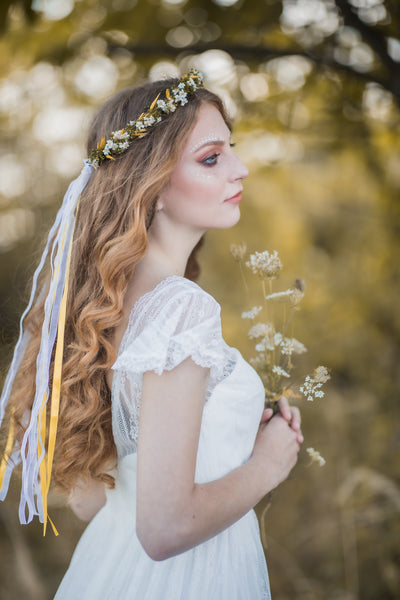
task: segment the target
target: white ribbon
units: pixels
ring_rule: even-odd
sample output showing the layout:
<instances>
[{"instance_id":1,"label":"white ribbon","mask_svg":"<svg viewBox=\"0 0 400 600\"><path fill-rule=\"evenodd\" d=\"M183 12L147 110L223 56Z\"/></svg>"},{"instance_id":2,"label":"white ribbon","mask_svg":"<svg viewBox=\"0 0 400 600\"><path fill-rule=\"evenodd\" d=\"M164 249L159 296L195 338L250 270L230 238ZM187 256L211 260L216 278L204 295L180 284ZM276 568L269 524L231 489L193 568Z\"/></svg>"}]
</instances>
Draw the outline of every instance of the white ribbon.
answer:
<instances>
[{"instance_id":1,"label":"white ribbon","mask_svg":"<svg viewBox=\"0 0 400 600\"><path fill-rule=\"evenodd\" d=\"M15 450L8 461L0 493L0 500L4 500L8 490L10 477L15 466L22 461L22 486L19 513L20 523L28 523L38 514L42 523L44 518L39 478L39 466L44 457L44 440L41 440L38 428L38 418L45 393L49 399L49 375L51 359L57 333L58 321L65 280L69 249L72 242L77 202L89 179L93 170L88 160L85 160L81 173L69 186L48 237L47 243L39 264L34 274L32 289L29 302L20 320L20 333L0 400L0 425L3 420L7 404L11 393L13 382L29 342L29 334L23 331L23 321L32 307L35 298L38 278L42 270L51 247L50 260L52 276L49 289L45 302L40 348L36 363L36 382L35 397L30 414L26 416L26 428L20 450ZM38 458L38 443L43 450Z\"/></svg>"}]
</instances>

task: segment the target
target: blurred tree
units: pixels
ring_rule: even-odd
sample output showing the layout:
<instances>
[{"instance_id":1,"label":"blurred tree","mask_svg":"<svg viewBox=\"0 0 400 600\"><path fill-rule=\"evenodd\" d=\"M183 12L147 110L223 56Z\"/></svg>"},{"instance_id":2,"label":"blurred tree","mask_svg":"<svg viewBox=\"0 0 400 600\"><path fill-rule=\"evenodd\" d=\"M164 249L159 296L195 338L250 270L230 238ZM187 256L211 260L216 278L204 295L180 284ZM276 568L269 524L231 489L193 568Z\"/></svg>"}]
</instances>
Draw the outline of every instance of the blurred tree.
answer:
<instances>
[{"instance_id":1,"label":"blurred tree","mask_svg":"<svg viewBox=\"0 0 400 600\"><path fill-rule=\"evenodd\" d=\"M32 35L41 37L42 43L31 56L32 60L49 60L60 64L80 51L88 36L98 35L105 38L110 56L122 49L132 52L138 58L182 55L182 53L198 53L217 48L227 51L233 58L245 61L252 65L278 56L304 56L320 69L328 68L364 82L373 82L392 93L400 105L400 11L397 3L389 0L269 0L263 3L256 0L191 0L178 2L162 1L103 0L99 2L77 2L74 10L74 0L45 0L34 2L38 12L33 12L30 0L4 0L0 13L0 28L6 33L17 12L32 28ZM46 26L46 40L43 40L43 30L36 27L41 10L51 19ZM70 44L65 43L71 30L78 34ZM62 28L57 17L65 15Z\"/></svg>"},{"instance_id":2,"label":"blurred tree","mask_svg":"<svg viewBox=\"0 0 400 600\"><path fill-rule=\"evenodd\" d=\"M329 461L323 472L299 467L286 490L278 491L266 517L274 598L390 599L400 597L399 500L399 462L400 322L397 307L400 290L400 113L400 10L397 2L386 0L196 0L38 0L33 11L30 0L3 0L0 7L0 212L0 326L3 348L11 347L26 300L26 286L66 184L76 174L85 155L84 132L95 107L118 88L195 66L205 71L208 86L221 94L235 118L235 148L251 169L239 229L209 235L204 251L204 264L214 265L204 276L207 286L224 304L224 326L228 339L250 357L254 350L238 317L241 308L240 285L228 252L230 242L251 241L251 250L278 249L285 265L285 277L289 286L296 276L307 279L307 294L295 333L310 350L303 363L314 367L316 359L332 368L332 389L325 404L304 407L306 434ZM54 590L79 532L79 525L53 502L53 510L63 536L38 544L34 565L46 578L47 590ZM40 527L24 529L17 547L33 546L40 537ZM14 578L8 577L3 598L15 598ZM1 556L7 556L8 526L0 537ZM5 366L10 353L3 349L0 361ZM10 558L1 568L11 573Z\"/></svg>"}]
</instances>

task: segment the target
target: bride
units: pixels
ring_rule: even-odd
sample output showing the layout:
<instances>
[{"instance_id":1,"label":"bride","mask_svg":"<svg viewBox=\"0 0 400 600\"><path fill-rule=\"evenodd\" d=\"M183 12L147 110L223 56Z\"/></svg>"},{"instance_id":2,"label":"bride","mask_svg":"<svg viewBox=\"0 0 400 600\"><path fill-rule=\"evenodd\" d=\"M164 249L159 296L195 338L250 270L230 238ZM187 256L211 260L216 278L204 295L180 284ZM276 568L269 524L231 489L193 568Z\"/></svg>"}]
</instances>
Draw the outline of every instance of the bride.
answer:
<instances>
[{"instance_id":1,"label":"bride","mask_svg":"<svg viewBox=\"0 0 400 600\"><path fill-rule=\"evenodd\" d=\"M243 182L249 172L234 153L229 120L219 97L202 87L201 74L193 71L179 79L163 80L124 90L108 101L96 115L88 136L88 159L81 174L67 194L48 242L50 262L58 259L59 269L48 267L41 281L41 293L27 308L24 327L3 392L2 403L10 422L9 459L2 470L4 498L13 466L22 459L23 473L20 518L25 523L37 513L46 526L50 473L57 487L69 493L72 510L89 522L56 595L56 600L253 600L270 598L268 575L253 506L286 478L295 464L302 439L299 411L281 397L279 415L264 407L264 387L254 369L222 338L219 303L194 282L199 272L196 254L206 230L230 228L239 221ZM59 334L55 343L54 323Z\"/></svg>"}]
</instances>

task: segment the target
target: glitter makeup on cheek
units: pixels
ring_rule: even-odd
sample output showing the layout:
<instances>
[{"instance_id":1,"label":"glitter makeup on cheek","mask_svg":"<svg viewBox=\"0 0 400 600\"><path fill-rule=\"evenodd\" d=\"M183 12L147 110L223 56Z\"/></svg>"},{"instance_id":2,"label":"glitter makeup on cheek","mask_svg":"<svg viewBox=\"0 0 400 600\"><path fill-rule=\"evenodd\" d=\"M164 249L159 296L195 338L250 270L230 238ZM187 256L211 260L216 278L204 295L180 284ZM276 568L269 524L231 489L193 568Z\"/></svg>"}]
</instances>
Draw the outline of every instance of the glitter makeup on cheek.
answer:
<instances>
[{"instance_id":1,"label":"glitter makeup on cheek","mask_svg":"<svg viewBox=\"0 0 400 600\"><path fill-rule=\"evenodd\" d=\"M195 179L205 181L212 181L215 177L215 173L213 173L211 168L209 169L205 167L200 162L190 168L190 175L191 179Z\"/></svg>"}]
</instances>

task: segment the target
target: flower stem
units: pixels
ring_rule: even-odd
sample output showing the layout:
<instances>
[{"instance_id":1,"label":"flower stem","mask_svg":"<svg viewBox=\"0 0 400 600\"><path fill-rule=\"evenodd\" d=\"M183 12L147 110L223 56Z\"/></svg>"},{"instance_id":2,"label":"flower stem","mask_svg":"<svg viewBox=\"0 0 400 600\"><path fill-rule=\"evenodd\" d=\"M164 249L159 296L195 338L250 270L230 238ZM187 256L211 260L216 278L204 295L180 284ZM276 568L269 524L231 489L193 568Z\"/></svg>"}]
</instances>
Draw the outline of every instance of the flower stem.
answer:
<instances>
[{"instance_id":1,"label":"flower stem","mask_svg":"<svg viewBox=\"0 0 400 600\"><path fill-rule=\"evenodd\" d=\"M287 329L290 323L295 311L294 308L292 308L289 315L288 320L287 320L282 332L282 335L285 336L286 334ZM292 333L293 331L293 324L292 326Z\"/></svg>"},{"instance_id":2,"label":"flower stem","mask_svg":"<svg viewBox=\"0 0 400 600\"><path fill-rule=\"evenodd\" d=\"M251 308L251 303L249 291L245 276L242 264L242 261L240 261L239 264L240 271L246 294L247 298L248 306L250 310Z\"/></svg>"}]
</instances>

